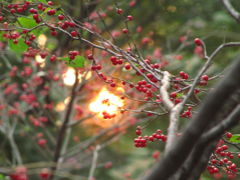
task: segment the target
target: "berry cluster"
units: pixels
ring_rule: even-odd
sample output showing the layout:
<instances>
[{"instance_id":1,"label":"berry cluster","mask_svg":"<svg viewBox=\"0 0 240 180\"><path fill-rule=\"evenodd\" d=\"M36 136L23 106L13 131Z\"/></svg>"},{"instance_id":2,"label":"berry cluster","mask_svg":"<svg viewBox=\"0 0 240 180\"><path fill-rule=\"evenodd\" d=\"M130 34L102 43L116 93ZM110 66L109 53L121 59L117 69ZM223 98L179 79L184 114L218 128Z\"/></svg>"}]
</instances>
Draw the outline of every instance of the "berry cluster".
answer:
<instances>
[{"instance_id":1,"label":"berry cluster","mask_svg":"<svg viewBox=\"0 0 240 180\"><path fill-rule=\"evenodd\" d=\"M221 178L222 176L221 172L220 174L220 170L221 170L226 173L226 174L229 179L233 179L236 177L236 173L240 170L239 169L235 163L233 161L235 157L233 153L229 151L229 146L225 144L225 140L221 139L218 143L214 152L211 157L209 161L209 164L207 168L208 172L216 177ZM232 135L230 132L226 132L225 135L226 138L229 139L233 136ZM238 154L237 157L240 158L240 154Z\"/></svg>"},{"instance_id":2,"label":"berry cluster","mask_svg":"<svg viewBox=\"0 0 240 180\"><path fill-rule=\"evenodd\" d=\"M136 133L138 136L138 137L134 139L135 147L139 148L144 147L148 146L147 145L147 142L151 141L152 142L159 140L163 142L166 142L167 140L167 136L162 133L162 130L156 130L156 132L149 136L140 136L142 133L142 129L139 125L136 129Z\"/></svg>"}]
</instances>

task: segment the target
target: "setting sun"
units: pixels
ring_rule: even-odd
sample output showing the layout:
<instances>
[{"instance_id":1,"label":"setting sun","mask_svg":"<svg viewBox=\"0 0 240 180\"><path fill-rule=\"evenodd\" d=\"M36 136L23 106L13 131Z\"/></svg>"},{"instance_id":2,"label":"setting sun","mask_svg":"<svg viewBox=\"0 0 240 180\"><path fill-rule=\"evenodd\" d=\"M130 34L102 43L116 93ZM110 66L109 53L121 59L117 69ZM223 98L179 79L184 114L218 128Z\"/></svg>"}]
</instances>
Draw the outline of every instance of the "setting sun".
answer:
<instances>
[{"instance_id":1,"label":"setting sun","mask_svg":"<svg viewBox=\"0 0 240 180\"><path fill-rule=\"evenodd\" d=\"M99 93L96 99L91 103L90 103L89 107L90 111L97 113L99 113L98 116L102 117L102 113L106 112L107 114L112 115L116 114L118 110L119 107L123 107L124 104L122 99L119 96L115 95L107 90L106 88L102 88L102 89Z\"/></svg>"}]
</instances>

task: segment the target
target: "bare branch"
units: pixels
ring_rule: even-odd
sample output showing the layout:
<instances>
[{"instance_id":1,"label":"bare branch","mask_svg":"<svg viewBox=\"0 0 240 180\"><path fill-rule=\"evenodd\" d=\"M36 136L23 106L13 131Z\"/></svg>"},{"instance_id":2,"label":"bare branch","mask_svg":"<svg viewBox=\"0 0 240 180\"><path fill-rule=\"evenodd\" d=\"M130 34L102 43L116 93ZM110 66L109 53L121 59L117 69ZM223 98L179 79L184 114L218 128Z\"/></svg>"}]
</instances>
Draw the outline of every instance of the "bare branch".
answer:
<instances>
[{"instance_id":1,"label":"bare branch","mask_svg":"<svg viewBox=\"0 0 240 180\"><path fill-rule=\"evenodd\" d=\"M217 86L214 90L210 92L208 96L205 99L198 113L192 121L188 125L182 136L178 140L169 151L164 158L160 161L158 166L149 176L144 179L148 180L166 180L174 174L184 162L194 147L196 143L200 138L204 132L205 128L212 122L215 122L217 116L221 110L221 109L231 96L235 92L240 88L240 70L239 72L240 66L240 59L237 59L235 63L231 67L229 72Z\"/></svg>"},{"instance_id":2,"label":"bare branch","mask_svg":"<svg viewBox=\"0 0 240 180\"><path fill-rule=\"evenodd\" d=\"M239 23L240 23L240 13L236 11L234 7L232 5L229 0L221 0L223 4L227 10L230 15Z\"/></svg>"}]
</instances>

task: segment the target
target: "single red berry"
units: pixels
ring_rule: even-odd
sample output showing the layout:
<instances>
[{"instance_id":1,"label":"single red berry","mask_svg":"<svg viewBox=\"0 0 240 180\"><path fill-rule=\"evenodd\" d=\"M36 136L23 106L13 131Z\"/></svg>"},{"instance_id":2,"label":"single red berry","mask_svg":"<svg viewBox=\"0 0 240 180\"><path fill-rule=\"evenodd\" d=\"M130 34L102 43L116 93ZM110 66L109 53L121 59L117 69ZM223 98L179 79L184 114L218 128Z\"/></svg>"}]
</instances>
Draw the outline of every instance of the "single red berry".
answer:
<instances>
[{"instance_id":1,"label":"single red berry","mask_svg":"<svg viewBox=\"0 0 240 180\"><path fill-rule=\"evenodd\" d=\"M29 46L31 43L31 41L27 40L25 40L25 44Z\"/></svg>"},{"instance_id":2,"label":"single red berry","mask_svg":"<svg viewBox=\"0 0 240 180\"><path fill-rule=\"evenodd\" d=\"M43 8L43 4L38 4L37 8L40 10L44 9Z\"/></svg>"},{"instance_id":3,"label":"single red berry","mask_svg":"<svg viewBox=\"0 0 240 180\"><path fill-rule=\"evenodd\" d=\"M50 9L52 10L48 10L47 14L50 16L55 14L56 12L56 10L54 9Z\"/></svg>"},{"instance_id":4,"label":"single red berry","mask_svg":"<svg viewBox=\"0 0 240 180\"><path fill-rule=\"evenodd\" d=\"M48 5L51 6L53 5L53 2L52 1L48 1Z\"/></svg>"},{"instance_id":5,"label":"single red berry","mask_svg":"<svg viewBox=\"0 0 240 180\"><path fill-rule=\"evenodd\" d=\"M39 146L44 147L46 145L47 141L44 139L39 139L37 143L38 143Z\"/></svg>"},{"instance_id":6,"label":"single red berry","mask_svg":"<svg viewBox=\"0 0 240 180\"><path fill-rule=\"evenodd\" d=\"M58 35L57 34L57 31L53 30L55 31L51 31L51 35L54 36Z\"/></svg>"},{"instance_id":7,"label":"single red berry","mask_svg":"<svg viewBox=\"0 0 240 180\"><path fill-rule=\"evenodd\" d=\"M128 21L132 21L133 19L134 18L130 15L127 16Z\"/></svg>"},{"instance_id":8,"label":"single red berry","mask_svg":"<svg viewBox=\"0 0 240 180\"><path fill-rule=\"evenodd\" d=\"M122 14L123 12L123 10L119 8L118 7L117 12L118 14Z\"/></svg>"},{"instance_id":9,"label":"single red berry","mask_svg":"<svg viewBox=\"0 0 240 180\"><path fill-rule=\"evenodd\" d=\"M53 54L50 58L50 61L53 62L58 58L54 55Z\"/></svg>"},{"instance_id":10,"label":"single red berry","mask_svg":"<svg viewBox=\"0 0 240 180\"><path fill-rule=\"evenodd\" d=\"M75 57L74 55L70 55L69 57L72 61L73 59L74 61Z\"/></svg>"},{"instance_id":11,"label":"single red berry","mask_svg":"<svg viewBox=\"0 0 240 180\"><path fill-rule=\"evenodd\" d=\"M33 8L32 8L28 11L33 14L37 13L37 10Z\"/></svg>"},{"instance_id":12,"label":"single red berry","mask_svg":"<svg viewBox=\"0 0 240 180\"><path fill-rule=\"evenodd\" d=\"M153 158L157 160L158 160L160 155L160 151L154 151L152 155Z\"/></svg>"},{"instance_id":13,"label":"single red berry","mask_svg":"<svg viewBox=\"0 0 240 180\"><path fill-rule=\"evenodd\" d=\"M16 44L18 44L18 40L16 39L14 39L13 43Z\"/></svg>"},{"instance_id":14,"label":"single red berry","mask_svg":"<svg viewBox=\"0 0 240 180\"><path fill-rule=\"evenodd\" d=\"M125 67L126 70L130 70L131 69L131 65L130 64L126 64Z\"/></svg>"},{"instance_id":15,"label":"single red berry","mask_svg":"<svg viewBox=\"0 0 240 180\"><path fill-rule=\"evenodd\" d=\"M203 43L201 39L197 38L195 38L194 43L198 46L202 46Z\"/></svg>"},{"instance_id":16,"label":"single red berry","mask_svg":"<svg viewBox=\"0 0 240 180\"><path fill-rule=\"evenodd\" d=\"M58 19L61 20L63 20L65 18L64 15L60 14L59 16L58 14Z\"/></svg>"},{"instance_id":17,"label":"single red berry","mask_svg":"<svg viewBox=\"0 0 240 180\"><path fill-rule=\"evenodd\" d=\"M208 75L204 75L200 78L203 80L206 81L210 80L209 79Z\"/></svg>"},{"instance_id":18,"label":"single red berry","mask_svg":"<svg viewBox=\"0 0 240 180\"><path fill-rule=\"evenodd\" d=\"M12 14L16 13L16 10L14 9L10 9L10 11Z\"/></svg>"},{"instance_id":19,"label":"single red berry","mask_svg":"<svg viewBox=\"0 0 240 180\"><path fill-rule=\"evenodd\" d=\"M22 31L23 34L27 34L29 31L25 29Z\"/></svg>"},{"instance_id":20,"label":"single red berry","mask_svg":"<svg viewBox=\"0 0 240 180\"><path fill-rule=\"evenodd\" d=\"M49 179L49 178L51 175L51 173L49 169L45 168L43 169L42 169L39 175L43 180L45 180Z\"/></svg>"},{"instance_id":21,"label":"single red berry","mask_svg":"<svg viewBox=\"0 0 240 180\"><path fill-rule=\"evenodd\" d=\"M76 31L72 31L71 34L73 37L76 37L78 33Z\"/></svg>"},{"instance_id":22,"label":"single red berry","mask_svg":"<svg viewBox=\"0 0 240 180\"><path fill-rule=\"evenodd\" d=\"M20 13L24 11L24 9L20 7L18 9L17 7L17 12Z\"/></svg>"},{"instance_id":23,"label":"single red berry","mask_svg":"<svg viewBox=\"0 0 240 180\"><path fill-rule=\"evenodd\" d=\"M122 28L122 32L125 34L128 34L129 33L128 29L124 28L123 30Z\"/></svg>"},{"instance_id":24,"label":"single red berry","mask_svg":"<svg viewBox=\"0 0 240 180\"><path fill-rule=\"evenodd\" d=\"M35 20L39 18L39 15L38 14L34 14L33 17Z\"/></svg>"},{"instance_id":25,"label":"single red berry","mask_svg":"<svg viewBox=\"0 0 240 180\"><path fill-rule=\"evenodd\" d=\"M25 1L26 6L27 5L30 5L32 3L29 1Z\"/></svg>"},{"instance_id":26,"label":"single red berry","mask_svg":"<svg viewBox=\"0 0 240 180\"><path fill-rule=\"evenodd\" d=\"M110 168L114 165L113 164L110 160L110 162L106 162L104 166L106 169Z\"/></svg>"},{"instance_id":27,"label":"single red berry","mask_svg":"<svg viewBox=\"0 0 240 180\"><path fill-rule=\"evenodd\" d=\"M110 86L112 87L116 87L116 84L115 83L111 83Z\"/></svg>"},{"instance_id":28,"label":"single red berry","mask_svg":"<svg viewBox=\"0 0 240 180\"><path fill-rule=\"evenodd\" d=\"M189 77L189 75L185 73L184 77L182 78L184 79L188 79Z\"/></svg>"},{"instance_id":29,"label":"single red berry","mask_svg":"<svg viewBox=\"0 0 240 180\"><path fill-rule=\"evenodd\" d=\"M231 138L232 137L232 133L228 132L227 131L226 136L227 138Z\"/></svg>"},{"instance_id":30,"label":"single red berry","mask_svg":"<svg viewBox=\"0 0 240 180\"><path fill-rule=\"evenodd\" d=\"M4 17L2 16L0 16L0 21L3 21Z\"/></svg>"},{"instance_id":31,"label":"single red berry","mask_svg":"<svg viewBox=\"0 0 240 180\"><path fill-rule=\"evenodd\" d=\"M180 70L179 74L182 78L183 77L185 76L185 72L181 71Z\"/></svg>"},{"instance_id":32,"label":"single red berry","mask_svg":"<svg viewBox=\"0 0 240 180\"><path fill-rule=\"evenodd\" d=\"M141 130L139 129L136 130L136 135L138 135L138 136L142 134Z\"/></svg>"},{"instance_id":33,"label":"single red berry","mask_svg":"<svg viewBox=\"0 0 240 180\"><path fill-rule=\"evenodd\" d=\"M177 97L177 93L176 92L172 92L170 95L171 98L176 98Z\"/></svg>"},{"instance_id":34,"label":"single red berry","mask_svg":"<svg viewBox=\"0 0 240 180\"><path fill-rule=\"evenodd\" d=\"M93 60L93 55L92 54L88 54L87 58L90 60Z\"/></svg>"},{"instance_id":35,"label":"single red berry","mask_svg":"<svg viewBox=\"0 0 240 180\"><path fill-rule=\"evenodd\" d=\"M96 69L99 70L103 69L102 68L102 66L100 65L96 65Z\"/></svg>"}]
</instances>

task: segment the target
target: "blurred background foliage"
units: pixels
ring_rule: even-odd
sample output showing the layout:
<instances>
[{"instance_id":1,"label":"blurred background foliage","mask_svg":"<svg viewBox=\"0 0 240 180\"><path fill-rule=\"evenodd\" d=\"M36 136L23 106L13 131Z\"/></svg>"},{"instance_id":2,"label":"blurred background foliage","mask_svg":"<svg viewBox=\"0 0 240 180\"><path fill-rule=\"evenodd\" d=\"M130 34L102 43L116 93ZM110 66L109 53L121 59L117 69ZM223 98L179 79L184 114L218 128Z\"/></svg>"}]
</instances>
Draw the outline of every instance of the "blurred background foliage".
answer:
<instances>
[{"instance_id":1,"label":"blurred background foliage","mask_svg":"<svg viewBox=\"0 0 240 180\"><path fill-rule=\"evenodd\" d=\"M208 53L210 53L223 42L240 41L239 25L226 11L220 1L184 0L135 0L136 5L131 7L130 5L133 1L126 0L122 1L104 0L55 0L54 3L60 5L71 15L80 21L87 20L102 29L102 35L109 38L108 32L118 32L125 27L124 18L116 13L116 6L124 10L124 16L133 15L133 22L129 23L130 35L127 37L120 35L114 42L121 47L127 47L127 41L134 42L144 56L153 56L155 49L160 50L161 57L169 63L169 66L163 67L177 75L179 71L185 71L193 78L205 61L194 52L194 47L193 40L197 37L203 39L206 44ZM161 159L164 143L155 143L151 144L146 148L135 148L132 141L135 137L135 127L126 130L128 131L117 141L100 153L99 164L103 164L108 161L112 161L114 167L108 170L104 166L97 168L96 173L97 180L111 180L134 179L140 176L156 163L156 159L152 157L153 152L159 151ZM57 39L50 37L48 32L44 32L48 37L48 48L54 51L58 51L62 55L73 49L83 49L87 48L82 43L69 41L68 37L59 34ZM230 63L239 53L239 48L228 48L223 51L215 58L214 65L209 69L208 74L213 75L223 72ZM9 69L8 63L21 67L20 57L10 52L0 52L0 69L1 75L0 79L3 83ZM151 123L139 124L148 126L143 130L143 134L150 135L157 129L162 129L165 134L168 123L167 116L162 118L151 117ZM21 152L25 155L24 159L28 162L41 161L42 157L36 157L31 141L27 142L22 138L18 136L17 141L21 146ZM79 137L80 141L88 138L93 134L86 133L89 130L80 126L75 128L72 134ZM105 13L104 20L105 24L100 21L96 21L90 17L94 17L94 13ZM51 98L57 98L56 102L64 99L58 96L54 91ZM205 173L201 180L209 180L214 178ZM240 10L240 4L237 0L233 0L234 7ZM179 39L186 36L186 46L183 46ZM0 165L3 165L4 155L0 154ZM88 175L88 169L80 170L83 175ZM82 35L91 40L93 37L87 33ZM5 153L8 154L8 146L3 144ZM26 127L25 131L30 134L33 129ZM92 163L83 161L78 163L81 165ZM156 56L154 61L158 62L159 60ZM183 124L188 120L182 119ZM14 79L18 82L22 79ZM2 142L4 138L0 136ZM71 140L71 144L76 143ZM211 85L216 82L214 80ZM178 58L174 57L181 56Z\"/></svg>"}]
</instances>

